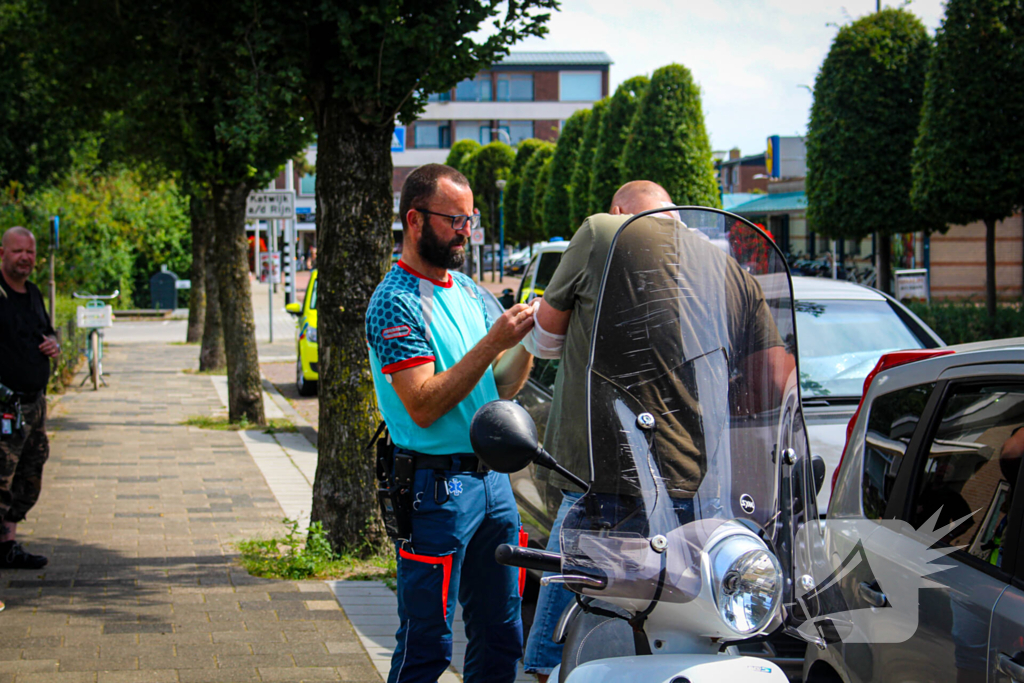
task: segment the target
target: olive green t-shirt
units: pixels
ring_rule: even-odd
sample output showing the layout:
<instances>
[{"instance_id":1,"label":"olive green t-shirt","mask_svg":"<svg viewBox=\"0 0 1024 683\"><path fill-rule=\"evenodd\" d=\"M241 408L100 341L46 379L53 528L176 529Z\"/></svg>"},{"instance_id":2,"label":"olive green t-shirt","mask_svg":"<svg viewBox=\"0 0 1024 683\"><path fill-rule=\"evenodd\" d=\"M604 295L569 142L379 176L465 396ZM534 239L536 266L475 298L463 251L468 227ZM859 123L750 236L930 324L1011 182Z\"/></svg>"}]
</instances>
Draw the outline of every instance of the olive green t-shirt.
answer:
<instances>
[{"instance_id":1,"label":"olive green t-shirt","mask_svg":"<svg viewBox=\"0 0 1024 683\"><path fill-rule=\"evenodd\" d=\"M545 435L545 447L566 468L585 479L590 480L588 414L586 379L593 329L603 275L612 239L629 216L598 214L587 219L574 236L544 294L545 301L558 310L572 312L555 384L552 407ZM677 235L681 254L647 253L630 261L639 267L658 269L660 263L672 261L664 276L672 279L672 272L686 274L695 289L703 284L718 289L719 295L693 301L680 297L676 306L684 318L694 321L721 320L720 330L683 330L685 346L702 337L701 344L725 349L731 359L782 344L759 284L731 258L700 235L678 229L675 220L652 217L639 219L651 222L652 229ZM670 480L670 488L683 492L696 490L707 466L702 457L703 443L699 430L698 398L681 389L679 398L690 410L659 410L669 428L658 430L659 450L672 461L664 473ZM703 310L709 299L721 299L723 293L727 301L725 314ZM632 273L615 274L608 286L628 288ZM551 484L567 490L572 484L552 472Z\"/></svg>"}]
</instances>

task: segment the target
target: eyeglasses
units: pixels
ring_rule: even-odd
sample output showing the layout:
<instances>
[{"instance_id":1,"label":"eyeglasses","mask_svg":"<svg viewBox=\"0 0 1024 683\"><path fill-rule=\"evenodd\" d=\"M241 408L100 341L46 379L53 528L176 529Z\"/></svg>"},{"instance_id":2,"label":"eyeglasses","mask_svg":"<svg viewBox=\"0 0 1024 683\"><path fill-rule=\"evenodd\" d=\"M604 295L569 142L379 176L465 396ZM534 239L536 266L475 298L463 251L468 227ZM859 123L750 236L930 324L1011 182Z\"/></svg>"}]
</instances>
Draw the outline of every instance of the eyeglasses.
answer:
<instances>
[{"instance_id":1,"label":"eyeglasses","mask_svg":"<svg viewBox=\"0 0 1024 683\"><path fill-rule=\"evenodd\" d=\"M479 214L469 215L450 215L431 211L423 209L414 209L421 213L431 215L448 218L452 220L451 226L453 231L457 232L463 229L468 229L472 231L480 226L481 218Z\"/></svg>"}]
</instances>

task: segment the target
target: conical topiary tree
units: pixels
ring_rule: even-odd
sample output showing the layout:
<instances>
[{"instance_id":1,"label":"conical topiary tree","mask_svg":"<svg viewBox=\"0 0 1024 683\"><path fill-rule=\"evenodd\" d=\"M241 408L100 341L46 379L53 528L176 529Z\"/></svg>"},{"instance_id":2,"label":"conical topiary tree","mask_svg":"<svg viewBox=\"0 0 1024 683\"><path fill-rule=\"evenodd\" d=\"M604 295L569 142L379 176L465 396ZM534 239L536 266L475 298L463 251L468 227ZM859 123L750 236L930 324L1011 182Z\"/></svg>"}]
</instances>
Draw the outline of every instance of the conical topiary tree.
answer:
<instances>
[{"instance_id":1,"label":"conical topiary tree","mask_svg":"<svg viewBox=\"0 0 1024 683\"><path fill-rule=\"evenodd\" d=\"M640 99L649 84L649 79L645 76L636 76L621 83L610 100L607 111L602 118L594 154L589 193L588 215L609 211L611 202L615 193L621 184L622 171L621 166L622 153L629 133L630 125Z\"/></svg>"},{"instance_id":2,"label":"conical topiary tree","mask_svg":"<svg viewBox=\"0 0 1024 683\"><path fill-rule=\"evenodd\" d=\"M920 117L923 87L930 46L925 28L913 14L904 10L888 9L862 18L839 30L816 78L814 96L806 142L808 171L806 182L808 225L816 232L832 239L861 238L877 232L879 253L878 286L884 290L889 289L890 235L897 232L910 232L929 228L910 204L911 157Z\"/></svg>"},{"instance_id":3,"label":"conical topiary tree","mask_svg":"<svg viewBox=\"0 0 1024 683\"><path fill-rule=\"evenodd\" d=\"M557 148L550 158L544 158L538 170L534 193L533 212L534 217L544 216L547 202L550 196L549 191ZM539 226L539 237L543 239L560 234L558 228L553 228L547 221L543 219L537 222Z\"/></svg>"},{"instance_id":4,"label":"conical topiary tree","mask_svg":"<svg viewBox=\"0 0 1024 683\"><path fill-rule=\"evenodd\" d=\"M569 209L569 196L570 184L582 144L583 135L591 116L591 109L576 110L565 122L561 134L558 139L552 162L549 182L543 201L543 221L549 234L571 233L577 226L571 223Z\"/></svg>"},{"instance_id":5,"label":"conical topiary tree","mask_svg":"<svg viewBox=\"0 0 1024 683\"><path fill-rule=\"evenodd\" d=\"M644 179L658 183L666 189L676 203L720 208L720 197L714 171L709 139L706 132L699 90L688 69L678 64L672 64L655 70L648 87L637 108L623 154L621 182Z\"/></svg>"},{"instance_id":6,"label":"conical topiary tree","mask_svg":"<svg viewBox=\"0 0 1024 683\"><path fill-rule=\"evenodd\" d=\"M998 0L948 0L942 26L938 30L927 73L919 137L913 155L913 185L911 197L914 206L942 225L983 221L986 228L986 305L991 320L996 314L995 223L1011 215L1024 201L1024 139L1020 130L1024 120L1024 92L1019 85L1024 81L1024 30L1021 3Z\"/></svg>"},{"instance_id":7,"label":"conical topiary tree","mask_svg":"<svg viewBox=\"0 0 1024 683\"><path fill-rule=\"evenodd\" d=\"M576 164L571 177L569 188L569 223L571 231L575 231L589 215L591 177L594 161L594 156L602 121L609 104L611 98L605 98L594 103L589 120L584 131Z\"/></svg>"},{"instance_id":8,"label":"conical topiary tree","mask_svg":"<svg viewBox=\"0 0 1024 683\"><path fill-rule=\"evenodd\" d=\"M497 236L498 226L499 191L496 185L497 179L507 179L515 160L515 153L509 145L496 140L479 149L470 156L466 163L474 170L471 182L475 204L481 214L481 223L487 229L489 237Z\"/></svg>"},{"instance_id":9,"label":"conical topiary tree","mask_svg":"<svg viewBox=\"0 0 1024 683\"><path fill-rule=\"evenodd\" d=\"M516 152L516 157L511 170L511 174L504 195L506 236L519 234L519 222L518 202L523 174L527 163L537 149L549 143L535 138L530 138L519 143Z\"/></svg>"},{"instance_id":10,"label":"conical topiary tree","mask_svg":"<svg viewBox=\"0 0 1024 683\"><path fill-rule=\"evenodd\" d=\"M543 228L540 214L534 213L537 180L544 162L552 157L556 146L549 142L544 142L534 153L526 164L522 175L517 202L518 220L514 240L525 240L531 244L536 238L543 236Z\"/></svg>"},{"instance_id":11,"label":"conical topiary tree","mask_svg":"<svg viewBox=\"0 0 1024 683\"><path fill-rule=\"evenodd\" d=\"M456 141L452 146L446 159L445 164L461 172L466 176L466 165L473 153L477 152L482 146L478 141L470 139Z\"/></svg>"}]
</instances>

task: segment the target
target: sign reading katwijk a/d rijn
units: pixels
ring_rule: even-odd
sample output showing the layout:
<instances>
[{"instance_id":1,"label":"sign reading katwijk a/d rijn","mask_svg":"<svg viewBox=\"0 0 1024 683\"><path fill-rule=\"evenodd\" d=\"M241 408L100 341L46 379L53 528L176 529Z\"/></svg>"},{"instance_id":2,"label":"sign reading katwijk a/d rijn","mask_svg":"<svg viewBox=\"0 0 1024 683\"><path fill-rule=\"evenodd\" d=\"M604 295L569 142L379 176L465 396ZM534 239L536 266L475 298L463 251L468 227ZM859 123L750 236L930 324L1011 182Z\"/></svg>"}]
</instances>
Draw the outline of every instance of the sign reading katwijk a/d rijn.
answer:
<instances>
[{"instance_id":1,"label":"sign reading katwijk a/d rijn","mask_svg":"<svg viewBox=\"0 0 1024 683\"><path fill-rule=\"evenodd\" d=\"M267 191L252 192L248 195L246 205L246 219L253 220L293 219L295 215L295 195L293 190L273 190Z\"/></svg>"}]
</instances>

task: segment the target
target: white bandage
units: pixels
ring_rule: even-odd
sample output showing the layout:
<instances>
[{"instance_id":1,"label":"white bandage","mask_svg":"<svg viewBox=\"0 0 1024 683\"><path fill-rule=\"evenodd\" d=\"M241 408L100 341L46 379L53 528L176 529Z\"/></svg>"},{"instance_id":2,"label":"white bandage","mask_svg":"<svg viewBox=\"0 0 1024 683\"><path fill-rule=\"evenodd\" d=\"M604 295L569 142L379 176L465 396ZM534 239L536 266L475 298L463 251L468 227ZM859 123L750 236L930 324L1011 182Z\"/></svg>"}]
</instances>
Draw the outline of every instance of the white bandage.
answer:
<instances>
[{"instance_id":1,"label":"white bandage","mask_svg":"<svg viewBox=\"0 0 1024 683\"><path fill-rule=\"evenodd\" d=\"M566 335L553 334L543 329L537 317L539 302L534 309L534 326L521 342L527 351L535 357L546 359L556 359L560 358Z\"/></svg>"}]
</instances>

